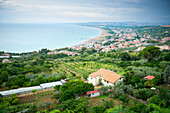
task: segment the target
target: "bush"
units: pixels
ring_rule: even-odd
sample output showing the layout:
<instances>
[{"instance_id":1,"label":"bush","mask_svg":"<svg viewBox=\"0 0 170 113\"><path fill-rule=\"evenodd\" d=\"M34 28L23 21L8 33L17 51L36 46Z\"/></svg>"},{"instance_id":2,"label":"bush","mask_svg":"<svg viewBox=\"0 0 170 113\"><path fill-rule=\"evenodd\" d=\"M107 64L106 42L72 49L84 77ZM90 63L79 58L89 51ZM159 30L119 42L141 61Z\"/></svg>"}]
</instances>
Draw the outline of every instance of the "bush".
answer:
<instances>
[{"instance_id":1,"label":"bush","mask_svg":"<svg viewBox=\"0 0 170 113\"><path fill-rule=\"evenodd\" d=\"M141 63L139 62L133 62L133 66L139 67L140 65L141 67Z\"/></svg>"},{"instance_id":2,"label":"bush","mask_svg":"<svg viewBox=\"0 0 170 113\"><path fill-rule=\"evenodd\" d=\"M120 96L119 99L119 100L123 102L123 104L126 103L128 103L130 99L129 98L126 94L124 94Z\"/></svg>"},{"instance_id":3,"label":"bush","mask_svg":"<svg viewBox=\"0 0 170 113\"><path fill-rule=\"evenodd\" d=\"M144 88L144 85L142 83L138 83L137 88L137 89Z\"/></svg>"},{"instance_id":4,"label":"bush","mask_svg":"<svg viewBox=\"0 0 170 113\"><path fill-rule=\"evenodd\" d=\"M48 107L52 104L51 103L50 101L46 101L43 106L44 107Z\"/></svg>"},{"instance_id":5,"label":"bush","mask_svg":"<svg viewBox=\"0 0 170 113\"><path fill-rule=\"evenodd\" d=\"M106 109L104 106L94 106L93 109L93 113L102 113L107 110Z\"/></svg>"},{"instance_id":6,"label":"bush","mask_svg":"<svg viewBox=\"0 0 170 113\"><path fill-rule=\"evenodd\" d=\"M139 90L135 89L133 91L133 96L136 98L146 100L150 97L154 95L155 95L155 91L150 89L142 88L144 89L137 89Z\"/></svg>"}]
</instances>

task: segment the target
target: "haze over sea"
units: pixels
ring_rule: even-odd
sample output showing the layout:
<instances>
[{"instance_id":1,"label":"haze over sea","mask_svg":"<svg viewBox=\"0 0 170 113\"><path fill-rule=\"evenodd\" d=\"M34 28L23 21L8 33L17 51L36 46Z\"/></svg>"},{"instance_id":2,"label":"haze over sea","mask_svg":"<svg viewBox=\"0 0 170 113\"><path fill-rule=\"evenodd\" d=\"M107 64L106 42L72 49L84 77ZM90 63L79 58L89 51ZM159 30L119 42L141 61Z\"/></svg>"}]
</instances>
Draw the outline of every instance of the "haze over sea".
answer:
<instances>
[{"instance_id":1,"label":"haze over sea","mask_svg":"<svg viewBox=\"0 0 170 113\"><path fill-rule=\"evenodd\" d=\"M69 47L80 43L92 38L99 36L101 33L101 31L99 29L87 27L80 26L73 24L6 24L2 23L4 24L0 24L0 51L11 52L24 52L37 51L43 48L47 48L52 50L55 49L65 47Z\"/></svg>"}]
</instances>

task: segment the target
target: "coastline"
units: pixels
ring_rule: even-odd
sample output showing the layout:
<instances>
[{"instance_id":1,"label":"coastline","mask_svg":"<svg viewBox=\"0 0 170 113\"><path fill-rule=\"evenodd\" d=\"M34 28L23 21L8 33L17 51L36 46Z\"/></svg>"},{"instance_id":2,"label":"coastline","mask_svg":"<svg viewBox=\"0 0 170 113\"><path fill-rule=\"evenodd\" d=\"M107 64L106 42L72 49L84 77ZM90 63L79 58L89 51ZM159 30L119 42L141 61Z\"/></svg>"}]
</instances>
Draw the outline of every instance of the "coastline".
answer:
<instances>
[{"instance_id":1,"label":"coastline","mask_svg":"<svg viewBox=\"0 0 170 113\"><path fill-rule=\"evenodd\" d=\"M68 48L76 47L80 47L80 46L82 47L89 44L93 43L97 41L100 41L105 39L104 37L108 35L110 35L107 30L105 30L101 28L85 26L81 26L81 27L88 28L90 32L86 32L88 33L92 32L93 29L98 31L99 32L95 35L91 36L84 40L81 40L80 36L77 34L79 34L77 29L75 30L74 30L76 35L77 35L77 43L74 43L74 40L70 41L67 41L70 43L65 43L69 45L66 45L62 44L64 43L60 43L60 45L53 47L51 47L47 45L41 45L41 40L40 43L37 43L35 42L39 42L39 40L35 40L33 41L34 45L38 45L39 46L37 46L30 48L23 48L28 46L25 46L30 44L25 43L28 42L25 40L29 39L28 41L30 41L33 36L34 38L34 33L33 35L31 34L32 35L28 34L31 32L27 32L23 34L25 35L20 35L19 38L23 40L21 41L25 41L26 42L20 42L21 43L22 43L22 45L21 46L14 48L10 49L12 48L4 48L6 49L1 48L1 52L2 51L9 53L23 53L37 51L37 52L42 49L45 48L46 48L53 51L53 50L58 49L69 47ZM57 35L51 35L49 36L48 33L45 33L45 34L50 37L56 36L60 37ZM24 25L19 25L19 28L24 27L26 26ZM18 34L13 34L16 36L18 36ZM6 27L11 27L11 25L10 25ZM40 27L36 25L36 27L34 28ZM40 30L34 29L38 31L39 34L39 31ZM29 27L30 29L32 26L32 24L30 28L30 24ZM46 41L46 38L43 39ZM60 40L58 41L62 41L64 40ZM31 29L26 30L28 31ZM23 43L25 44L24 45L23 47ZM54 41L53 41L54 43L56 42ZM43 26L45 25L40 25ZM87 29L82 29L85 30ZM40 48L39 45L39 44L40 44ZM7 45L3 46L4 47ZM48 25L47 27L49 27ZM5 39L7 38L3 38ZM36 39L35 37L34 39ZM7 40L3 40L5 41ZM13 44L12 46L14 46ZM80 25L79 26L80 28ZM20 32L20 29L19 30ZM27 38L28 37L30 38ZM63 46L60 46L61 45ZM22 49L21 47L22 46Z\"/></svg>"},{"instance_id":2,"label":"coastline","mask_svg":"<svg viewBox=\"0 0 170 113\"><path fill-rule=\"evenodd\" d=\"M108 31L104 29L100 28L92 27L90 28L95 28L100 30L101 32L101 34L99 36L93 37L84 42L77 44L73 46L70 47L75 47L79 46L90 43L103 40L105 36L111 35L112 34L108 33ZM86 25L86 27L87 27L87 26Z\"/></svg>"}]
</instances>

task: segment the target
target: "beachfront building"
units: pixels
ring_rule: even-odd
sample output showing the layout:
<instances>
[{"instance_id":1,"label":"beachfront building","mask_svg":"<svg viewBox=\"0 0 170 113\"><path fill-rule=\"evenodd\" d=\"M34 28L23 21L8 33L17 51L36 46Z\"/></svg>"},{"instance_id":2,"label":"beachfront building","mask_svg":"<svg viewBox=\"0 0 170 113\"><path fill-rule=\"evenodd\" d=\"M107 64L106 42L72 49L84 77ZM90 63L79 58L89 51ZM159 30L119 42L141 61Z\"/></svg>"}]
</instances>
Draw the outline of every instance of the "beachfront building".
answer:
<instances>
[{"instance_id":1,"label":"beachfront building","mask_svg":"<svg viewBox=\"0 0 170 113\"><path fill-rule=\"evenodd\" d=\"M113 86L118 83L118 82L123 81L123 77L116 73L112 71L104 69L100 68L102 69L100 69L96 72L91 73L87 79L89 84L90 83L91 83L95 86L99 85L99 84L101 80L101 83L105 86Z\"/></svg>"},{"instance_id":2,"label":"beachfront building","mask_svg":"<svg viewBox=\"0 0 170 113\"><path fill-rule=\"evenodd\" d=\"M93 91L90 91L86 92L86 95L89 97L95 97L100 95L100 92L97 90Z\"/></svg>"}]
</instances>

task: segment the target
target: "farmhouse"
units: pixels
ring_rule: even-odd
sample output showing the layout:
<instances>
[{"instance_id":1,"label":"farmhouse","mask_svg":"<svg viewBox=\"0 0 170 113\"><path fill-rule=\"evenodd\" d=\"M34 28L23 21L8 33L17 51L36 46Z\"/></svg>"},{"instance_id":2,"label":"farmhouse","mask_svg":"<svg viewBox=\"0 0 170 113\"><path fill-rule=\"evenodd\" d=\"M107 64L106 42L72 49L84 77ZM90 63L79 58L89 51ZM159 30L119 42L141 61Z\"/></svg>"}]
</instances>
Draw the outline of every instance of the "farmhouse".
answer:
<instances>
[{"instance_id":1,"label":"farmhouse","mask_svg":"<svg viewBox=\"0 0 170 113\"><path fill-rule=\"evenodd\" d=\"M113 86L120 81L124 80L123 79L123 77L112 71L104 69L100 68L102 69L100 69L96 72L91 73L88 78L87 81L88 79L88 83L91 83L95 86L99 85L99 81L101 81L102 84L106 86Z\"/></svg>"},{"instance_id":2,"label":"farmhouse","mask_svg":"<svg viewBox=\"0 0 170 113\"><path fill-rule=\"evenodd\" d=\"M99 96L100 94L101 93L97 90L93 91L90 91L86 92L87 96L92 97Z\"/></svg>"}]
</instances>

